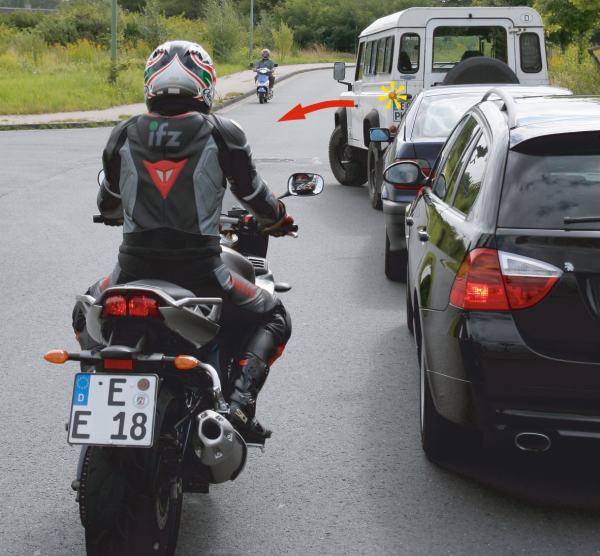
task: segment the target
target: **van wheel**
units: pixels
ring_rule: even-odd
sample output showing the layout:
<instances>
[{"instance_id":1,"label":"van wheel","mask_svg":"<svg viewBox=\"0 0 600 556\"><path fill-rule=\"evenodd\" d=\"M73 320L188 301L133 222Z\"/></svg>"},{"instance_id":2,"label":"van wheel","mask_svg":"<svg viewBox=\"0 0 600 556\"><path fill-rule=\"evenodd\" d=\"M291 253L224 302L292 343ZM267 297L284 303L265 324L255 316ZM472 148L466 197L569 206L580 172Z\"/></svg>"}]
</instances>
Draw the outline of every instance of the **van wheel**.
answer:
<instances>
[{"instance_id":1,"label":"van wheel","mask_svg":"<svg viewBox=\"0 0 600 556\"><path fill-rule=\"evenodd\" d=\"M344 138L342 130L340 126L336 126L331 136L329 144L329 160L331 169L337 181L342 185L361 185L368 181L364 178L355 176L360 175L361 167L361 158L357 152L349 145Z\"/></svg>"},{"instance_id":2,"label":"van wheel","mask_svg":"<svg viewBox=\"0 0 600 556\"><path fill-rule=\"evenodd\" d=\"M368 151L368 160L367 171L368 177L369 197L372 207L377 210L382 210L382 201L381 194L383 179L382 180L383 168L383 160L381 159L379 150L375 147L373 143L370 143Z\"/></svg>"}]
</instances>

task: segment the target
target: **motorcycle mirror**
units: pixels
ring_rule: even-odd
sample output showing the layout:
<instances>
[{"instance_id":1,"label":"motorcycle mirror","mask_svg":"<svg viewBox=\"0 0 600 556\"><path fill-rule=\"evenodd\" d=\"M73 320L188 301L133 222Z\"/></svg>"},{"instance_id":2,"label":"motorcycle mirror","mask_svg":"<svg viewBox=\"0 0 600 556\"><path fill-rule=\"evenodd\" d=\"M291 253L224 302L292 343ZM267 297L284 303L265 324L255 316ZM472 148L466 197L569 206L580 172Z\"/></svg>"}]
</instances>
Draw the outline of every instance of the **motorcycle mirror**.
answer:
<instances>
[{"instance_id":1,"label":"motorcycle mirror","mask_svg":"<svg viewBox=\"0 0 600 556\"><path fill-rule=\"evenodd\" d=\"M288 192L286 196L314 196L320 194L324 187L324 179L319 174L305 173L298 173L291 175L288 181Z\"/></svg>"},{"instance_id":2,"label":"motorcycle mirror","mask_svg":"<svg viewBox=\"0 0 600 556\"><path fill-rule=\"evenodd\" d=\"M249 67L255 67L255 64L251 62L250 61Z\"/></svg>"},{"instance_id":3,"label":"motorcycle mirror","mask_svg":"<svg viewBox=\"0 0 600 556\"><path fill-rule=\"evenodd\" d=\"M425 177L422 172L420 167L417 163L410 161L398 162L391 165L383 172L383 180L393 185L410 185L415 184Z\"/></svg>"},{"instance_id":4,"label":"motorcycle mirror","mask_svg":"<svg viewBox=\"0 0 600 556\"><path fill-rule=\"evenodd\" d=\"M278 67L278 64L276 63L275 62L274 67Z\"/></svg>"},{"instance_id":5,"label":"motorcycle mirror","mask_svg":"<svg viewBox=\"0 0 600 556\"><path fill-rule=\"evenodd\" d=\"M97 177L98 184L100 187L103 183L105 178L105 174L104 170L100 170Z\"/></svg>"}]
</instances>

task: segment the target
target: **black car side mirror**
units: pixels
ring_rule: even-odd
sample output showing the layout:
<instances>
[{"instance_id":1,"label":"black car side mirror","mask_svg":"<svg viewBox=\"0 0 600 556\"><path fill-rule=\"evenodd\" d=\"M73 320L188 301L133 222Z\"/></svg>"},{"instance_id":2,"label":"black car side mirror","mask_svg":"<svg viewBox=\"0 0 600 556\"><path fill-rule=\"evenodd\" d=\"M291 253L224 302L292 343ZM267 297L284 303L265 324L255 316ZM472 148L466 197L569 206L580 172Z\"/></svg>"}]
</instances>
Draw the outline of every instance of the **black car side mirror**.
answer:
<instances>
[{"instance_id":1,"label":"black car side mirror","mask_svg":"<svg viewBox=\"0 0 600 556\"><path fill-rule=\"evenodd\" d=\"M405 161L403 162L397 162L389 166L383 173L383 180L393 185L414 185L422 181L425 177L421 170L420 166L416 163L411 161Z\"/></svg>"}]
</instances>

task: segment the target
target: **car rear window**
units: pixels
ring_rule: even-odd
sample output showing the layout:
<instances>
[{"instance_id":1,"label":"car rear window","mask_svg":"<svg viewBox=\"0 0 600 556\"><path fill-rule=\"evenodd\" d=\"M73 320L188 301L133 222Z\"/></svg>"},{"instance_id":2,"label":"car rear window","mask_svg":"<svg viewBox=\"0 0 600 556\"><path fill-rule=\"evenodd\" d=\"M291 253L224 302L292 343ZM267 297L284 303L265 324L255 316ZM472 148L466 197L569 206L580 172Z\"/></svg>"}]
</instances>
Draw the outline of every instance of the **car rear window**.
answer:
<instances>
[{"instance_id":1,"label":"car rear window","mask_svg":"<svg viewBox=\"0 0 600 556\"><path fill-rule=\"evenodd\" d=\"M438 138L445 139L450 133L464 113L481 99L481 94L471 95L463 95L455 95L433 96L424 98L420 106L414 126L411 138L413 140Z\"/></svg>"},{"instance_id":2,"label":"car rear window","mask_svg":"<svg viewBox=\"0 0 600 556\"><path fill-rule=\"evenodd\" d=\"M473 57L491 57L507 63L507 42L506 29L501 26L459 26L455 27L441 26L434 29L433 40L433 73L446 73L463 60Z\"/></svg>"},{"instance_id":3,"label":"car rear window","mask_svg":"<svg viewBox=\"0 0 600 556\"><path fill-rule=\"evenodd\" d=\"M600 222L566 224L564 218L600 217L600 131L546 136L521 143L509 152L499 211L498 227L511 228L556 229L577 229L600 230Z\"/></svg>"}]
</instances>

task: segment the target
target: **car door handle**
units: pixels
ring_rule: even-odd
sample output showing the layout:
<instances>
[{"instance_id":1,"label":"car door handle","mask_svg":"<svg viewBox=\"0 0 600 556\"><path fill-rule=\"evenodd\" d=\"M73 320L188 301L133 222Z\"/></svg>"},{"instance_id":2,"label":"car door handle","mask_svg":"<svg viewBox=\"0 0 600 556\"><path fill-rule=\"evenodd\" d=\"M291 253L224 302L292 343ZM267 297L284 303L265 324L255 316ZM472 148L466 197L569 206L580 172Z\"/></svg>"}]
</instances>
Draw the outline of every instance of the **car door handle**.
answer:
<instances>
[{"instance_id":1,"label":"car door handle","mask_svg":"<svg viewBox=\"0 0 600 556\"><path fill-rule=\"evenodd\" d=\"M406 225L410 227L411 226L414 224L414 218L410 217L407 217L405 223L406 221Z\"/></svg>"},{"instance_id":2,"label":"car door handle","mask_svg":"<svg viewBox=\"0 0 600 556\"><path fill-rule=\"evenodd\" d=\"M425 231L427 230L419 230L418 234L419 236L419 240L423 242L428 241L429 239L429 234Z\"/></svg>"}]
</instances>

